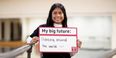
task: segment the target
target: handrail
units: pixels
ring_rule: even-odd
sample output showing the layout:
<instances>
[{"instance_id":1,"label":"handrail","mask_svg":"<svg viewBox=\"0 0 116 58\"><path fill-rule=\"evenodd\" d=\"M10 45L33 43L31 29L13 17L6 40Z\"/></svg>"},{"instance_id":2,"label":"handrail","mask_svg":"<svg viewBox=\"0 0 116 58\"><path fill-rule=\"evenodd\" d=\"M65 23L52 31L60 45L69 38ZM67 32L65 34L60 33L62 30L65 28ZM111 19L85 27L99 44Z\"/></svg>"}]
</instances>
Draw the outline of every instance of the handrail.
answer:
<instances>
[{"instance_id":1,"label":"handrail","mask_svg":"<svg viewBox=\"0 0 116 58\"><path fill-rule=\"evenodd\" d=\"M99 57L101 58L112 58L115 54L116 56L116 48L114 49L113 49L104 53L104 54Z\"/></svg>"},{"instance_id":2,"label":"handrail","mask_svg":"<svg viewBox=\"0 0 116 58\"><path fill-rule=\"evenodd\" d=\"M0 53L0 58L16 58L14 57L18 56L23 53L27 51L28 55L27 53L27 58L31 58L31 53L32 47L34 44L35 43L27 44L25 42L17 41L12 41L10 42L0 42L0 47L20 47L18 48L8 52L2 53Z\"/></svg>"},{"instance_id":3,"label":"handrail","mask_svg":"<svg viewBox=\"0 0 116 58\"><path fill-rule=\"evenodd\" d=\"M8 44L9 42L5 42L5 43L1 44L2 42L0 42L0 47L1 45L6 45L6 46L4 46L5 48L6 46L11 46L14 47L15 46L14 43L16 44L19 44L18 46L23 45L23 46L19 47L19 48L13 50L5 53L0 53L0 58L14 58L19 55L25 52L28 51L28 53L31 53L31 50L29 51L30 48L32 48L33 44L30 44L30 45L24 45L24 43L21 44L19 44L20 42L19 43L18 42L12 42L13 46L11 45L11 43L10 44ZM112 49L112 50L108 51L100 55L98 55L99 57L96 58L112 58L114 55L116 55L116 49ZM29 57L28 58L30 58L31 54L28 55ZM8 44L8 45L7 44Z\"/></svg>"},{"instance_id":4,"label":"handrail","mask_svg":"<svg viewBox=\"0 0 116 58\"><path fill-rule=\"evenodd\" d=\"M30 49L32 47L29 45L25 45L23 46L22 46L14 50L4 53L0 53L0 58L14 58L19 55Z\"/></svg>"}]
</instances>

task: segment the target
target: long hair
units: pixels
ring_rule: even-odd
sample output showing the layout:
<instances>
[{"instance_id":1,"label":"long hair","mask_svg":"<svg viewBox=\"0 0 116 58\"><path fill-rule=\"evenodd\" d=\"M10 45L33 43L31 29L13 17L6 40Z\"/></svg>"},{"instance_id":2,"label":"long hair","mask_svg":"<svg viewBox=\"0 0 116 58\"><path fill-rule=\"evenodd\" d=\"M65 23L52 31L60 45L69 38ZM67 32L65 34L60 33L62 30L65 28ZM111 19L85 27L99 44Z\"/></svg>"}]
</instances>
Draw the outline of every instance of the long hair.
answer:
<instances>
[{"instance_id":1,"label":"long hair","mask_svg":"<svg viewBox=\"0 0 116 58\"><path fill-rule=\"evenodd\" d=\"M47 20L46 25L50 27L53 27L53 23L54 23L52 19L52 13L55 8L60 8L62 11L64 15L64 20L62 22L63 27L67 27L67 18L66 11L63 5L59 3L54 3L56 4L53 4L49 12L49 14Z\"/></svg>"}]
</instances>

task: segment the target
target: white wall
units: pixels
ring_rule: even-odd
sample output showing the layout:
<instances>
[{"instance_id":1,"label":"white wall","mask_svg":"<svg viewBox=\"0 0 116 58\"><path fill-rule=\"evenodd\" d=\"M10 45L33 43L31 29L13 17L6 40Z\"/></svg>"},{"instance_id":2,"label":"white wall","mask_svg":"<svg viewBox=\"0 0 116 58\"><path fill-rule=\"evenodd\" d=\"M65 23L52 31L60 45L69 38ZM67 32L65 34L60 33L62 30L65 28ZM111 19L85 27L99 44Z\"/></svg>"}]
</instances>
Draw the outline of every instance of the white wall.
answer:
<instances>
[{"instance_id":1,"label":"white wall","mask_svg":"<svg viewBox=\"0 0 116 58\"><path fill-rule=\"evenodd\" d=\"M108 14L110 14L114 12L116 12L116 5L115 7L116 3L116 0L0 0L0 17L28 17L26 16L31 17L35 16L34 17L36 16L37 18L39 14L39 16L44 16L46 17L52 4L56 2L62 2L60 3L64 4L65 7L69 16L71 16L75 14L84 14L88 13L86 14L97 13L95 14L99 13L102 14L100 13L105 14L103 13Z\"/></svg>"},{"instance_id":2,"label":"white wall","mask_svg":"<svg viewBox=\"0 0 116 58\"><path fill-rule=\"evenodd\" d=\"M116 14L113 14L112 17L112 49L116 48Z\"/></svg>"},{"instance_id":3,"label":"white wall","mask_svg":"<svg viewBox=\"0 0 116 58\"><path fill-rule=\"evenodd\" d=\"M112 19L111 18L113 17L109 16L74 16L76 17L69 18L68 23L70 27L74 26L72 27L77 27L78 29L78 35L79 41L80 39L83 43L82 47L84 48L97 49L111 49L111 44L110 40L111 42L112 28Z\"/></svg>"}]
</instances>

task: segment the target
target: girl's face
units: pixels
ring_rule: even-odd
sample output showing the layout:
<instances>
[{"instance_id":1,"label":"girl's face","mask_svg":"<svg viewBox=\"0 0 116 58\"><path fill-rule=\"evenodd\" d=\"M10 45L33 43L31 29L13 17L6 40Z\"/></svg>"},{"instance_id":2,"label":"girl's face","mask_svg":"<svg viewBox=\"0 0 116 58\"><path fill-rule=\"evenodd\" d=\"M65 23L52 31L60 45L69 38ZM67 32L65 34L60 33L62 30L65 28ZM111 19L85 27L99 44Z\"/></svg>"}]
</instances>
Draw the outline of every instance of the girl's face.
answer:
<instances>
[{"instance_id":1,"label":"girl's face","mask_svg":"<svg viewBox=\"0 0 116 58\"><path fill-rule=\"evenodd\" d=\"M52 19L54 23L61 24L64 19L64 15L61 9L59 8L55 8L52 13Z\"/></svg>"}]
</instances>

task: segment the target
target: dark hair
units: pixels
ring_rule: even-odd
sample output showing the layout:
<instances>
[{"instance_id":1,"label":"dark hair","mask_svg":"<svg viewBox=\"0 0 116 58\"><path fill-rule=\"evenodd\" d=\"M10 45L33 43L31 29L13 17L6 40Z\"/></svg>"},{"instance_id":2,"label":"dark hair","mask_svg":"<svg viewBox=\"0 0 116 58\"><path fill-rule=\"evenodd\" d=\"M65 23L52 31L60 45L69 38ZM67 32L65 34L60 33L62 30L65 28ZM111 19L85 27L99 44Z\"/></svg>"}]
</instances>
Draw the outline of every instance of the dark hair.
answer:
<instances>
[{"instance_id":1,"label":"dark hair","mask_svg":"<svg viewBox=\"0 0 116 58\"><path fill-rule=\"evenodd\" d=\"M52 13L55 8L60 8L62 11L64 15L64 20L62 22L63 27L67 27L67 17L65 9L63 5L59 3L54 3L56 4L53 4L49 12L49 13L46 24L48 25L46 26L53 27L53 23L54 23L52 19Z\"/></svg>"}]
</instances>

